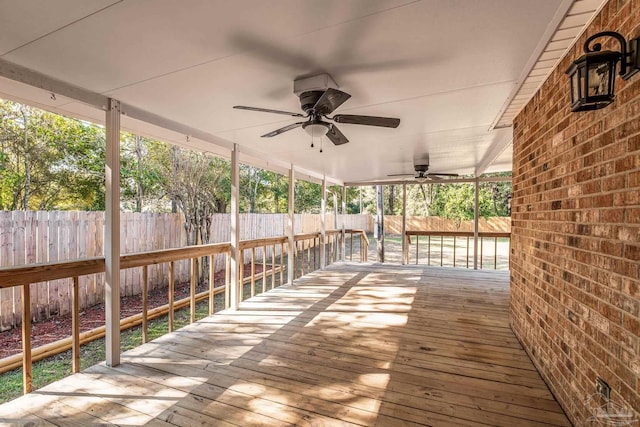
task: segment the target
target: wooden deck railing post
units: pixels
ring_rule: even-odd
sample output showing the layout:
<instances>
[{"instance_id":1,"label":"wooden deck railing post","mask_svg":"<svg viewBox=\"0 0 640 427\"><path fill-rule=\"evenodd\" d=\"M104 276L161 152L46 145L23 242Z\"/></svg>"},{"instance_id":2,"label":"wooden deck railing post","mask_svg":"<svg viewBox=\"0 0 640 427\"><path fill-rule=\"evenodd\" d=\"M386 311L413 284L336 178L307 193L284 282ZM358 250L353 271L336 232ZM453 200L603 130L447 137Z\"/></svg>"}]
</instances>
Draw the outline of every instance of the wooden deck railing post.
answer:
<instances>
[{"instance_id":1,"label":"wooden deck railing post","mask_svg":"<svg viewBox=\"0 0 640 427\"><path fill-rule=\"evenodd\" d=\"M174 330L174 305L175 283L175 262L171 261L169 264L169 273L168 296L168 303L169 307L168 318L168 331L171 332Z\"/></svg>"},{"instance_id":2,"label":"wooden deck railing post","mask_svg":"<svg viewBox=\"0 0 640 427\"><path fill-rule=\"evenodd\" d=\"M30 284L21 285L22 309L22 341L23 363L23 391L25 395L32 391L32 364L31 341L31 324L30 291Z\"/></svg>"},{"instance_id":3,"label":"wooden deck railing post","mask_svg":"<svg viewBox=\"0 0 640 427\"><path fill-rule=\"evenodd\" d=\"M145 343L148 341L148 266L144 265L142 272L142 334L142 342Z\"/></svg>"},{"instance_id":4,"label":"wooden deck railing post","mask_svg":"<svg viewBox=\"0 0 640 427\"><path fill-rule=\"evenodd\" d=\"M73 280L72 315L72 370L74 374L80 372L80 340L79 307L79 277L74 275Z\"/></svg>"}]
</instances>

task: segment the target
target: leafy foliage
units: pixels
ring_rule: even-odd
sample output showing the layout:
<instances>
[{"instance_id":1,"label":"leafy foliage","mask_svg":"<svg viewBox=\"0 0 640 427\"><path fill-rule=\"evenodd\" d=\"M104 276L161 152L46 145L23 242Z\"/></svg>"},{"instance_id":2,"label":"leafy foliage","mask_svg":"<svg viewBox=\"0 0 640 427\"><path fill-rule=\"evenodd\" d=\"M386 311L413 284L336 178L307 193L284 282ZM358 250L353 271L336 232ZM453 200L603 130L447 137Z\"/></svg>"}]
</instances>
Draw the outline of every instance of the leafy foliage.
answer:
<instances>
[{"instance_id":1,"label":"leafy foliage","mask_svg":"<svg viewBox=\"0 0 640 427\"><path fill-rule=\"evenodd\" d=\"M0 210L51 210L56 209L103 210L105 202L105 133L102 127L83 122L8 101L0 101ZM213 213L227 212L230 199L230 164L227 160L180 148L132 134L122 133L121 141L121 208L132 211L182 211L185 216L185 225L190 243L208 242L208 217ZM444 183L407 185L407 215L436 215L459 221L474 218L474 184L451 184ZM280 174L247 165L240 165L240 212L282 213L288 210L288 178ZM480 216L510 216L511 184L507 181L480 184ZM295 180L295 212L300 213L319 213L321 209L321 185L303 180ZM376 192L374 186L346 188L347 213L376 213ZM402 211L402 193L400 184L384 188L385 213L399 215ZM342 207L342 187L332 185L327 192L327 211L334 211L334 203Z\"/></svg>"}]
</instances>

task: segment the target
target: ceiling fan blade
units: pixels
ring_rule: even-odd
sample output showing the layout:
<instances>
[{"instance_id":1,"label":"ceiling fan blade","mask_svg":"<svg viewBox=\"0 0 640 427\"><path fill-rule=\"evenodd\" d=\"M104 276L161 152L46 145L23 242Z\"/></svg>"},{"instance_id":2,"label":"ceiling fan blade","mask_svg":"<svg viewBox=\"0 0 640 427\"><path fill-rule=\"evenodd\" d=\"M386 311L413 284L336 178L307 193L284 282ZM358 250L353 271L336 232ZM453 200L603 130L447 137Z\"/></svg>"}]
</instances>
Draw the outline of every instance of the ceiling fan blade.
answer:
<instances>
[{"instance_id":1,"label":"ceiling fan blade","mask_svg":"<svg viewBox=\"0 0 640 427\"><path fill-rule=\"evenodd\" d=\"M336 89L328 88L322 95L318 100L314 106L314 110L317 115L326 115L331 113L351 97L351 95Z\"/></svg>"},{"instance_id":2,"label":"ceiling fan blade","mask_svg":"<svg viewBox=\"0 0 640 427\"><path fill-rule=\"evenodd\" d=\"M332 118L335 122L340 123L374 126L394 128L398 127L400 123L400 119L383 117L369 116L357 115L339 114L341 115L336 115Z\"/></svg>"},{"instance_id":3,"label":"ceiling fan blade","mask_svg":"<svg viewBox=\"0 0 640 427\"><path fill-rule=\"evenodd\" d=\"M256 107L242 106L235 106L232 108L237 109L239 109L252 111L263 112L279 114L291 116L296 117L306 117L306 116L300 113L291 112L279 110L267 109L260 108Z\"/></svg>"},{"instance_id":4,"label":"ceiling fan blade","mask_svg":"<svg viewBox=\"0 0 640 427\"><path fill-rule=\"evenodd\" d=\"M262 135L262 137L273 137L283 133L301 126L301 125L305 123L306 122L299 122L297 123L291 124L281 128L277 129L266 134Z\"/></svg>"},{"instance_id":5,"label":"ceiling fan blade","mask_svg":"<svg viewBox=\"0 0 640 427\"><path fill-rule=\"evenodd\" d=\"M349 142L349 141L346 137L335 125L331 125L330 129L329 130L326 135L331 141L334 145L341 145Z\"/></svg>"},{"instance_id":6,"label":"ceiling fan blade","mask_svg":"<svg viewBox=\"0 0 640 427\"><path fill-rule=\"evenodd\" d=\"M428 173L425 175L427 175L431 177L458 177L459 175L460 174L452 173Z\"/></svg>"},{"instance_id":7,"label":"ceiling fan blade","mask_svg":"<svg viewBox=\"0 0 640 427\"><path fill-rule=\"evenodd\" d=\"M409 177L413 177L416 175L413 173L403 173L399 174L390 174L386 175L389 177L393 177L398 176L398 177L403 176Z\"/></svg>"}]
</instances>

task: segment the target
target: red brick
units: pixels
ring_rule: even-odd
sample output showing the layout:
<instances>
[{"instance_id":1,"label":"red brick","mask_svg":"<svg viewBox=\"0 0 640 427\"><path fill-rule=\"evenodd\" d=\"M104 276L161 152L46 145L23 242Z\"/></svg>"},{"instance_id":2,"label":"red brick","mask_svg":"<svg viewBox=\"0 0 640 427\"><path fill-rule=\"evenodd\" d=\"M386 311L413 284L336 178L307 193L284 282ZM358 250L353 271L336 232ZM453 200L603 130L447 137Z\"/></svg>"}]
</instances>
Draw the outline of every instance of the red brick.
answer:
<instances>
[{"instance_id":1,"label":"red brick","mask_svg":"<svg viewBox=\"0 0 640 427\"><path fill-rule=\"evenodd\" d=\"M627 81L617 78L616 101L604 109L571 114L568 104L566 66L583 54L582 45L588 36L602 30L618 31L627 36L640 35L640 0L610 0L536 94L515 120L513 145L514 197L512 201L512 274L511 325L523 341L548 384L575 425L582 425L588 414L583 404L585 396L593 392L593 381L597 375L610 382L619 400L640 408L640 361L638 357L640 324L640 74ZM615 40L604 40L607 46L614 47Z\"/></svg>"}]
</instances>

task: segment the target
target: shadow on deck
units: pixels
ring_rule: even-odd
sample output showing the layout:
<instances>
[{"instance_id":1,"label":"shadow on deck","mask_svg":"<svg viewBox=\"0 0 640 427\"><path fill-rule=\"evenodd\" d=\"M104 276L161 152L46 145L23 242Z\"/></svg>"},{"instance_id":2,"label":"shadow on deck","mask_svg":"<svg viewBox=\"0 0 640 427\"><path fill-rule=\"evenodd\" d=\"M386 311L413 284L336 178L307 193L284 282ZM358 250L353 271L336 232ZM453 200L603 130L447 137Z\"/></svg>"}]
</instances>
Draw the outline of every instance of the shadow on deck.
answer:
<instances>
[{"instance_id":1,"label":"shadow on deck","mask_svg":"<svg viewBox=\"0 0 640 427\"><path fill-rule=\"evenodd\" d=\"M40 425L91 425L109 423L120 425L306 426L353 425L405 426L418 425L449 426L529 426L570 425L510 329L508 322L508 272L457 270L447 268L354 264L347 263L305 276L292 287L281 287L243 302L238 312L224 311L123 354L122 365L112 369L100 364L0 407L0 422Z\"/></svg>"}]
</instances>

